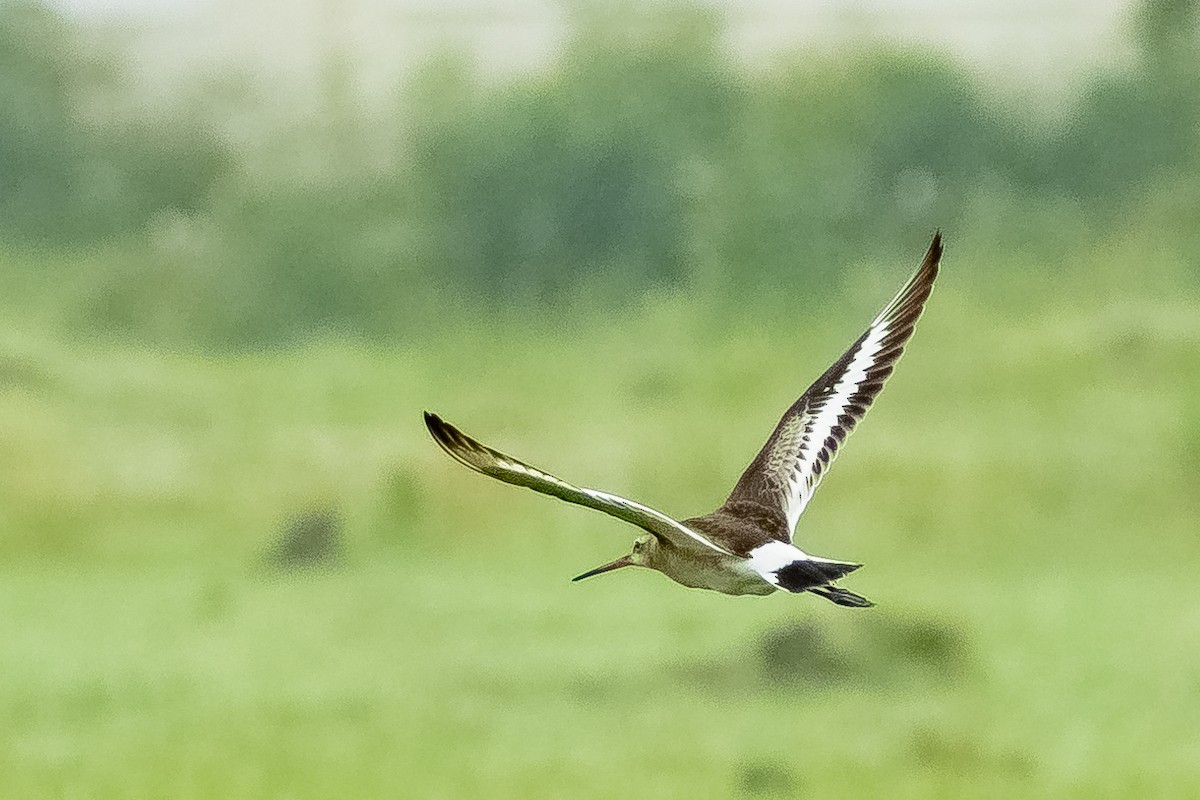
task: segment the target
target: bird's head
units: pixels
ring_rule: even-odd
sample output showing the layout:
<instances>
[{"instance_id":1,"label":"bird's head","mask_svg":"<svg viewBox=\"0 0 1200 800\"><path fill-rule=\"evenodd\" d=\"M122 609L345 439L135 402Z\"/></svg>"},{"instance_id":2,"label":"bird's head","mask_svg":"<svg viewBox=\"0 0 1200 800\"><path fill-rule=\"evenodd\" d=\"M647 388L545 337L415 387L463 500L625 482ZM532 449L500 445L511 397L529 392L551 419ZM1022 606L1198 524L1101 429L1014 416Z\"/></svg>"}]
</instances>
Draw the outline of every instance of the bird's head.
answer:
<instances>
[{"instance_id":1,"label":"bird's head","mask_svg":"<svg viewBox=\"0 0 1200 800\"><path fill-rule=\"evenodd\" d=\"M654 568L654 562L659 544L653 535L647 534L636 539L631 552L613 561L588 571L572 579L574 582L628 566L644 566Z\"/></svg>"}]
</instances>

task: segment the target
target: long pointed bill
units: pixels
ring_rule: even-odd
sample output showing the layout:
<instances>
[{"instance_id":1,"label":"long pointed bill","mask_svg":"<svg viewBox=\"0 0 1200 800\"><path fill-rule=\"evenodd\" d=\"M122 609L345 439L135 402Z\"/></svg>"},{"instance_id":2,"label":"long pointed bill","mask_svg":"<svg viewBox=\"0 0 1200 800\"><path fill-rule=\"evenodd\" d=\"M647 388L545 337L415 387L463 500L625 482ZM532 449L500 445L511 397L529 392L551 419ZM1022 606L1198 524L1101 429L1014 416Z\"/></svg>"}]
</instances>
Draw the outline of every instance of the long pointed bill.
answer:
<instances>
[{"instance_id":1,"label":"long pointed bill","mask_svg":"<svg viewBox=\"0 0 1200 800\"><path fill-rule=\"evenodd\" d=\"M620 568L634 565L632 558L632 554L628 554L609 563L586 572L572 579L572 581L577 581L611 571Z\"/></svg>"}]
</instances>

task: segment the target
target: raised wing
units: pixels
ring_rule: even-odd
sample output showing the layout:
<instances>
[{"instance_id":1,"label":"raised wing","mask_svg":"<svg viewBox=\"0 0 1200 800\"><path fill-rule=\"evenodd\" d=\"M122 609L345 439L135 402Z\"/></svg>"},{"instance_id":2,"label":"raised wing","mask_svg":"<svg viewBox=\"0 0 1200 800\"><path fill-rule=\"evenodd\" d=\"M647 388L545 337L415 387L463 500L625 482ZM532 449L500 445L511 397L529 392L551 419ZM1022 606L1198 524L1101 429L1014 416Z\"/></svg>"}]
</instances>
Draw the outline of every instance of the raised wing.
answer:
<instances>
[{"instance_id":1,"label":"raised wing","mask_svg":"<svg viewBox=\"0 0 1200 800\"><path fill-rule=\"evenodd\" d=\"M527 488L606 513L639 527L673 544L694 547L698 545L731 556L729 551L662 513L633 501L601 491L576 486L482 444L430 412L424 412L425 422L434 439L450 455L471 469L505 482Z\"/></svg>"},{"instance_id":2,"label":"raised wing","mask_svg":"<svg viewBox=\"0 0 1200 800\"><path fill-rule=\"evenodd\" d=\"M777 509L786 521L787 541L791 540L800 517L842 444L861 420L897 363L931 292L942 252L941 237L937 232L918 271L855 342L786 412L769 439L739 480L724 507L736 514L738 504Z\"/></svg>"}]
</instances>

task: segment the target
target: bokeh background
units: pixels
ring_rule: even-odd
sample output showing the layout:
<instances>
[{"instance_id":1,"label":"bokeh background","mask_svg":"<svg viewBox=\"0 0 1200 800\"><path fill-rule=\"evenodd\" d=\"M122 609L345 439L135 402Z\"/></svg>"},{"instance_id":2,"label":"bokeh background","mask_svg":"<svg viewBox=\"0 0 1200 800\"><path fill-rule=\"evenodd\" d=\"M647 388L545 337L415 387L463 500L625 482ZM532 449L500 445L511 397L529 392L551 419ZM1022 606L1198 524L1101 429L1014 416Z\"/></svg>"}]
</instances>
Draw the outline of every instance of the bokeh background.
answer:
<instances>
[{"instance_id":1,"label":"bokeh background","mask_svg":"<svg viewBox=\"0 0 1200 800\"><path fill-rule=\"evenodd\" d=\"M0 796L81 798L1200 797L1200 5L1193 0L1025 3L627 3L83 0L0 4ZM569 577L624 552L636 531L608 518L477 477L438 452L420 422L428 407L494 445L575 481L628 495L682 517L718 504L787 405L838 355L916 266L935 227L947 238L943 275L902 366L806 514L798 538L807 551L868 564L846 584L879 602L871 611L846 610L812 597L733 598L685 589L639 569L571 585Z\"/></svg>"}]
</instances>

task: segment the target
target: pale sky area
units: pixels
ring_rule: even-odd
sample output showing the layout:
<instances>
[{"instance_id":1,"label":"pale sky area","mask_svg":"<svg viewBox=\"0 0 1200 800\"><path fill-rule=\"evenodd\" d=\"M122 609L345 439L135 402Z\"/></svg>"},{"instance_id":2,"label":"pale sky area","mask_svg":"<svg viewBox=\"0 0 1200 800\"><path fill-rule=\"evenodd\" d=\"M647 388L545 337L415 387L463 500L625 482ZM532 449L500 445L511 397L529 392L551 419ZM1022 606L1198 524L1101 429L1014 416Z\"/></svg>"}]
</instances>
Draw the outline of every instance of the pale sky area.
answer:
<instances>
[{"instance_id":1,"label":"pale sky area","mask_svg":"<svg viewBox=\"0 0 1200 800\"><path fill-rule=\"evenodd\" d=\"M61 8L134 31L132 47L151 85L215 62L234 62L262 75L293 78L304 75L331 46L351 56L366 91L393 86L396 76L449 42L471 44L486 67L500 74L546 63L567 30L562 4L543 0L159 0L51 0ZM1008 0L810 0L804 3L785 0L724 1L711 3L727 15L729 50L748 63L770 63L774 56L798 47L832 49L848 41L883 41L932 47L951 53L1011 97L1053 106L1062 91L1098 67L1127 59L1131 50L1122 30L1130 8L1128 0Z\"/></svg>"}]
</instances>

